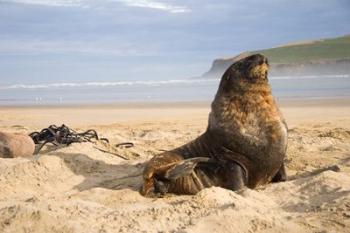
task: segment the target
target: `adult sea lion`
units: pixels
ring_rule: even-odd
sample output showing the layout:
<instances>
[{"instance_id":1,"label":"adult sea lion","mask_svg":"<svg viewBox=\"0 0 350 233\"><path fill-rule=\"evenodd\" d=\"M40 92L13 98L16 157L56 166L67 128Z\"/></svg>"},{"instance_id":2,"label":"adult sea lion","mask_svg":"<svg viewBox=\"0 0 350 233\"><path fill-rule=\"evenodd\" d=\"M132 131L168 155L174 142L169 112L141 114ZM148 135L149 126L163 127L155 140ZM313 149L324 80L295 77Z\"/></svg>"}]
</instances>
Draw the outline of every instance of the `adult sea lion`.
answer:
<instances>
[{"instance_id":1,"label":"adult sea lion","mask_svg":"<svg viewBox=\"0 0 350 233\"><path fill-rule=\"evenodd\" d=\"M0 132L0 158L5 158L26 157L34 155L35 145L32 139L28 135L20 134L16 134L10 133Z\"/></svg>"},{"instance_id":2,"label":"adult sea lion","mask_svg":"<svg viewBox=\"0 0 350 233\"><path fill-rule=\"evenodd\" d=\"M180 194L194 194L207 187L218 186L236 191L244 187L254 188L272 181L276 182L286 180L286 175L283 161L285 157L287 144L287 125L273 98L269 84L267 74L269 65L266 57L256 54L244 58L236 62L228 68L222 77L217 93L211 107L207 130L196 139L176 149L157 155L150 160L146 166L143 175L144 182L140 191L142 195L149 196L159 193L163 194L168 192Z\"/></svg>"}]
</instances>

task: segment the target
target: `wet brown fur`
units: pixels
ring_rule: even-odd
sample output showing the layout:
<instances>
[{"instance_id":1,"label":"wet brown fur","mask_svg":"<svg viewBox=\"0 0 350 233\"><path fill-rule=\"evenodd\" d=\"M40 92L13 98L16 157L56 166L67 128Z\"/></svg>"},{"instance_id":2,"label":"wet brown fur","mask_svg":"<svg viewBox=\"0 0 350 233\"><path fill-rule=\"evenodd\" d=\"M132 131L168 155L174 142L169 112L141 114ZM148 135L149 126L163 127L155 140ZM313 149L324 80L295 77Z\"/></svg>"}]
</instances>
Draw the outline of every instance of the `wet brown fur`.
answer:
<instances>
[{"instance_id":1,"label":"wet brown fur","mask_svg":"<svg viewBox=\"0 0 350 233\"><path fill-rule=\"evenodd\" d=\"M230 66L223 76L220 83L219 88L211 107L211 111L206 132L193 141L173 150L158 155L151 159L144 170L144 184L141 190L141 194L148 195L154 192L155 179L162 179L167 170L175 166L181 160L196 157L210 157L224 166L216 165L196 167L192 174L177 179L169 183L168 192L180 194L194 194L204 188L212 186L218 186L226 188L230 188L230 182L236 178L230 176L229 168L225 164L232 162L239 164L243 168L246 178L245 185L251 188L271 182L279 170L284 170L283 164L287 143L287 127L283 117L277 106L270 89L267 78L268 64L267 59L263 56L258 54L244 58Z\"/></svg>"}]
</instances>

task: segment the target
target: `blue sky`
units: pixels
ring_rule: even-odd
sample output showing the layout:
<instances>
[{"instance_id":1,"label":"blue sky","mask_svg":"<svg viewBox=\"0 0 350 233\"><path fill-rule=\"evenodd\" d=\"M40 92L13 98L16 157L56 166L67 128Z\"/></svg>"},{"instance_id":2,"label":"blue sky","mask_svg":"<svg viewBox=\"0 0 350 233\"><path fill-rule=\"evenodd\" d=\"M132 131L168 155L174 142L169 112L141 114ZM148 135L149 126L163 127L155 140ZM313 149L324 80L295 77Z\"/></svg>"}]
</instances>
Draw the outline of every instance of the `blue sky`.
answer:
<instances>
[{"instance_id":1,"label":"blue sky","mask_svg":"<svg viewBox=\"0 0 350 233\"><path fill-rule=\"evenodd\" d=\"M199 1L191 0L168 1L152 0L0 0L0 84L99 81L159 79L176 79L197 76L208 70L213 59L224 56L233 56L244 51L266 48L294 41L341 36L350 33L350 0L227 0L222 1L208 0Z\"/></svg>"}]
</instances>

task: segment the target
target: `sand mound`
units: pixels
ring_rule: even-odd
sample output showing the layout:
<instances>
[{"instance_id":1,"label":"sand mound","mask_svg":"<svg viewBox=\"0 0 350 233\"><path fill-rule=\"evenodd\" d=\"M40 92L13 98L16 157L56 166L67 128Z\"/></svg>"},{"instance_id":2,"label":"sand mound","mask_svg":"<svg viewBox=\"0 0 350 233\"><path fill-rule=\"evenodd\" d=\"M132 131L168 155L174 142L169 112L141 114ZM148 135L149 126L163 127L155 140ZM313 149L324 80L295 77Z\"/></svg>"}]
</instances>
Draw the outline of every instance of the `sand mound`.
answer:
<instances>
[{"instance_id":1,"label":"sand mound","mask_svg":"<svg viewBox=\"0 0 350 233\"><path fill-rule=\"evenodd\" d=\"M176 146L197 136L199 129L182 126L182 134L169 128L159 129L159 125L147 125L135 131L128 128L115 130L111 127L101 127L102 134L109 136L112 142L133 141L136 148L122 149L118 153L131 153L131 159L127 161L115 156L101 152L89 143L75 144L55 150L47 147L38 159L0 159L0 232L218 232L350 232L350 154L348 130L340 128L332 129L296 128L290 131L287 165L288 172L294 179L287 182L267 185L256 190L245 190L234 192L216 187L204 190L194 196L182 196L170 195L160 199L143 198L138 192L142 179L141 174L145 161L158 152L158 149ZM341 168L340 172L327 171L313 176L312 171L335 163ZM338 149L324 150L325 146Z\"/></svg>"}]
</instances>

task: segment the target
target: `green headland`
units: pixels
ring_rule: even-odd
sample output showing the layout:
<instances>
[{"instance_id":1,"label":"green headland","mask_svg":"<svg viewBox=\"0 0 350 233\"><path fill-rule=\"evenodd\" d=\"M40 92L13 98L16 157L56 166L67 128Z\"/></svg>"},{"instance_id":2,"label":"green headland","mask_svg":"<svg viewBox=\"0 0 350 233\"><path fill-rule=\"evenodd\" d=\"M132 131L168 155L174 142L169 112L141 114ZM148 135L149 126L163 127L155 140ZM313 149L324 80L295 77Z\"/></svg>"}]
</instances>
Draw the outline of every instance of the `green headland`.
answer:
<instances>
[{"instance_id":1,"label":"green headland","mask_svg":"<svg viewBox=\"0 0 350 233\"><path fill-rule=\"evenodd\" d=\"M202 77L219 78L230 65L241 58L250 54L259 53L264 54L268 58L270 65L270 74L275 76L284 75L298 76L311 75L350 75L350 35L340 37L300 42L295 42L272 48L253 51L248 51L238 55L227 58L223 58L215 59L209 71L202 75Z\"/></svg>"},{"instance_id":2,"label":"green headland","mask_svg":"<svg viewBox=\"0 0 350 233\"><path fill-rule=\"evenodd\" d=\"M349 35L336 38L312 41L296 43L268 49L258 50L250 53L259 53L263 54L268 57L271 63L287 64L288 63L298 63L318 61L326 60L328 61L333 60L337 60L350 59L350 35Z\"/></svg>"}]
</instances>

